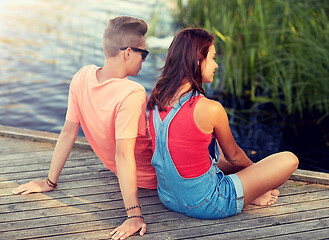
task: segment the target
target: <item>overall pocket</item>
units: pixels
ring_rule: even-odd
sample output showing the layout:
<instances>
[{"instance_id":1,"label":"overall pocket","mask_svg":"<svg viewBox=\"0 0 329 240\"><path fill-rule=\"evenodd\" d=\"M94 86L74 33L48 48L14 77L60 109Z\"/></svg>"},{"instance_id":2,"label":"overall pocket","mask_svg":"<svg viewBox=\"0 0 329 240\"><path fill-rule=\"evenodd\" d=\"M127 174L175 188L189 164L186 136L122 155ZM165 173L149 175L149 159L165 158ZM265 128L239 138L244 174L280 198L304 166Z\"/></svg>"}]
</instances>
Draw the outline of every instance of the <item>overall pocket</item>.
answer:
<instances>
[{"instance_id":1,"label":"overall pocket","mask_svg":"<svg viewBox=\"0 0 329 240\"><path fill-rule=\"evenodd\" d=\"M163 204L166 207L171 210L179 213L183 213L183 212L179 206L176 200L176 199L173 198L167 195L165 197L162 193L161 195L158 191L158 195L160 200Z\"/></svg>"},{"instance_id":2,"label":"overall pocket","mask_svg":"<svg viewBox=\"0 0 329 240\"><path fill-rule=\"evenodd\" d=\"M211 199L207 198L205 198L205 199L196 205L194 206L185 205L186 211L186 215L197 218L204 219L217 219L226 217L227 215L226 213L213 204ZM220 196L217 197L221 198Z\"/></svg>"}]
</instances>

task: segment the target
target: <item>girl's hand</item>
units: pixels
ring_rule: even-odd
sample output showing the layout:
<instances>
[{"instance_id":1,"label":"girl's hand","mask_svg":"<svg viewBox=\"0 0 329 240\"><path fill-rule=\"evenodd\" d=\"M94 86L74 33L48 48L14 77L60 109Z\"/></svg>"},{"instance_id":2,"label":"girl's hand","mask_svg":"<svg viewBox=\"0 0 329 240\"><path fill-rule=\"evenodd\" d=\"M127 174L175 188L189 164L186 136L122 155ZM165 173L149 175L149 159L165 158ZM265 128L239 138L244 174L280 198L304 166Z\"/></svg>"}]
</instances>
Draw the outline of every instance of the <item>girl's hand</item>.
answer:
<instances>
[{"instance_id":1,"label":"girl's hand","mask_svg":"<svg viewBox=\"0 0 329 240\"><path fill-rule=\"evenodd\" d=\"M27 183L21 185L12 191L13 194L17 194L26 195L30 193L39 192L47 192L53 190L53 187L48 186L45 179L36 179L38 180L31 181Z\"/></svg>"},{"instance_id":2,"label":"girl's hand","mask_svg":"<svg viewBox=\"0 0 329 240\"><path fill-rule=\"evenodd\" d=\"M124 223L120 226L114 229L110 234L111 235L112 235L111 239L125 239L127 238L138 231L140 228L140 234L142 237L145 233L147 229L147 225L146 224L142 218L132 218L124 221Z\"/></svg>"}]
</instances>

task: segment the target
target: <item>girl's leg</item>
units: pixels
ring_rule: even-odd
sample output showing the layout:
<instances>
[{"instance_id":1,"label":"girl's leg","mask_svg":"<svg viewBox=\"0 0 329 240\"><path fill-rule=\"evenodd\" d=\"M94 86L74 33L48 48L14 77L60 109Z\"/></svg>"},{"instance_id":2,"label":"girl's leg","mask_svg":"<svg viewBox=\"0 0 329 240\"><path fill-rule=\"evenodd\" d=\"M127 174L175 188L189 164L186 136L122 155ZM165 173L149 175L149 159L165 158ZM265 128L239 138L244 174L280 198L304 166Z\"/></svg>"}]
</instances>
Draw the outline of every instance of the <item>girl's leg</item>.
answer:
<instances>
[{"instance_id":1,"label":"girl's leg","mask_svg":"<svg viewBox=\"0 0 329 240\"><path fill-rule=\"evenodd\" d=\"M289 152L283 152L271 155L256 163L251 166L244 169L236 173L239 177L241 181L243 186L244 196L244 207L251 203L259 205L267 205L260 202L268 202L269 205L275 201L279 193L276 189L289 179L292 173L297 169L299 161L297 157L293 153Z\"/></svg>"}]
</instances>

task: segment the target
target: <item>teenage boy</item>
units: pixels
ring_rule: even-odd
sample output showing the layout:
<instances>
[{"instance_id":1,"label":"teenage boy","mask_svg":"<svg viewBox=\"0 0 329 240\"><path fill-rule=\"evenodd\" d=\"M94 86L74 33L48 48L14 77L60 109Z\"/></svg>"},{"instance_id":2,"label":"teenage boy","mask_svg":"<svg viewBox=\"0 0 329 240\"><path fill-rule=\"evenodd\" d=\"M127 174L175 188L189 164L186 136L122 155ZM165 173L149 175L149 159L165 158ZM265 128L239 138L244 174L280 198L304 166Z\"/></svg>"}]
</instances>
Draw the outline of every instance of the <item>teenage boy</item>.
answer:
<instances>
[{"instance_id":1,"label":"teenage boy","mask_svg":"<svg viewBox=\"0 0 329 240\"><path fill-rule=\"evenodd\" d=\"M128 216L121 226L111 231L112 239L124 239L141 229L140 236L146 232L146 225L143 219L137 193L137 187L152 189L156 189L156 178L155 171L151 164L152 151L151 142L146 115L146 107L147 97L144 87L138 83L130 80L126 77L136 75L140 70L148 52L145 48L145 35L147 31L147 25L143 20L125 16L110 19L104 32L103 41L103 47L105 58L104 66L100 68L94 65L86 66L80 69L73 78L70 87L66 119L53 153L50 169L47 179L38 179L22 185L14 190L13 194L28 194L34 192L44 192L53 190L57 185L57 180L71 151L79 130L81 126L90 145L106 167L117 174L124 203Z\"/></svg>"}]
</instances>

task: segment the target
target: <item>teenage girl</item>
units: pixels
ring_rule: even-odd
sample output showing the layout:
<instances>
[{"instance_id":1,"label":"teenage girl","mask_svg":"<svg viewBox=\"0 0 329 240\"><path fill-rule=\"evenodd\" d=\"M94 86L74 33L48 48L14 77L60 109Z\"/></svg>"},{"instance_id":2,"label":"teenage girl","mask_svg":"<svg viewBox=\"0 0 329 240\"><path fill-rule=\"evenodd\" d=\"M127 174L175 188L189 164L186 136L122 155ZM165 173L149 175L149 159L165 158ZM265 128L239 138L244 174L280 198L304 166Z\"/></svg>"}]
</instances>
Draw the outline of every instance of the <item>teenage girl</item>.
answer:
<instances>
[{"instance_id":1,"label":"teenage girl","mask_svg":"<svg viewBox=\"0 0 329 240\"><path fill-rule=\"evenodd\" d=\"M180 31L174 38L168 50L166 62L158 81L149 99L148 106L150 113L150 128L153 141L153 153L152 164L156 169L158 184L158 194L163 204L168 208L174 211L198 218L222 218L237 214L248 204L265 205L273 205L278 198L279 192L276 188L286 182L298 166L298 159L292 152L284 152L273 154L254 164L236 143L230 130L227 113L220 103L205 97L202 83L209 83L213 81L214 71L219 67L215 61L216 52L214 44L214 36L204 30L196 28L188 28ZM212 141L213 135L217 141ZM208 154L214 152L213 157ZM221 153L219 158L219 148Z\"/></svg>"}]
</instances>

